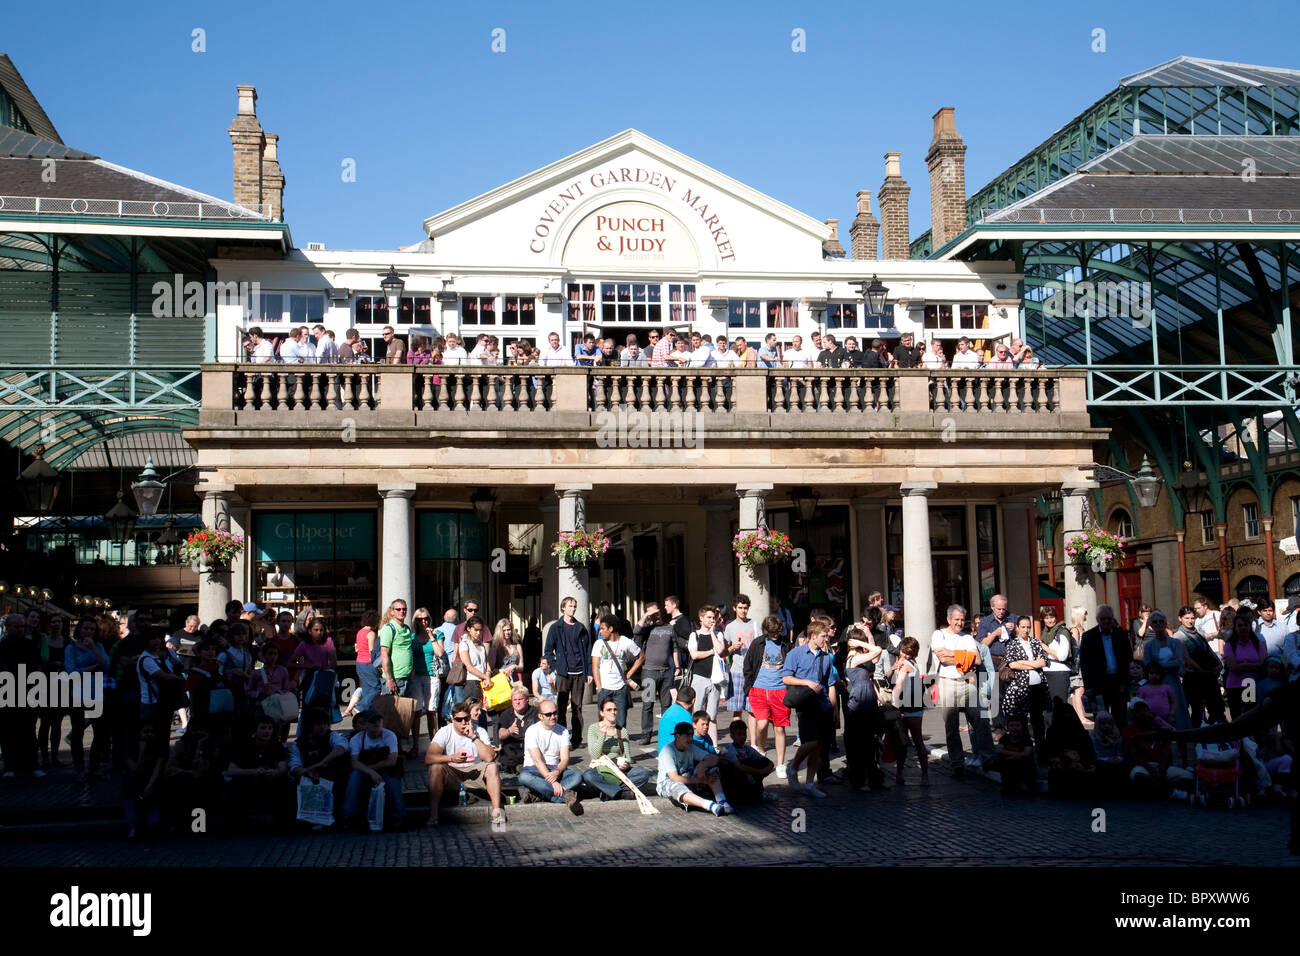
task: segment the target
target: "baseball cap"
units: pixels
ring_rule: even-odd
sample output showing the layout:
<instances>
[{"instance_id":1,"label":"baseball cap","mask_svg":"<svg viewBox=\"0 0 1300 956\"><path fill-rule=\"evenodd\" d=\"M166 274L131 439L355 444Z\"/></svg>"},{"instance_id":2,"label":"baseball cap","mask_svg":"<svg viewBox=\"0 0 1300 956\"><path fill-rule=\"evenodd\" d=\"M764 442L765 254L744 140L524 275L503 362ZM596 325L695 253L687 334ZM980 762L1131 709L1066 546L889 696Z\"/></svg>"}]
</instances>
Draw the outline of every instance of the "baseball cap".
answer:
<instances>
[{"instance_id":1,"label":"baseball cap","mask_svg":"<svg viewBox=\"0 0 1300 956\"><path fill-rule=\"evenodd\" d=\"M261 613L261 610L257 604L253 602L245 602L242 607L243 612L250 613Z\"/></svg>"}]
</instances>

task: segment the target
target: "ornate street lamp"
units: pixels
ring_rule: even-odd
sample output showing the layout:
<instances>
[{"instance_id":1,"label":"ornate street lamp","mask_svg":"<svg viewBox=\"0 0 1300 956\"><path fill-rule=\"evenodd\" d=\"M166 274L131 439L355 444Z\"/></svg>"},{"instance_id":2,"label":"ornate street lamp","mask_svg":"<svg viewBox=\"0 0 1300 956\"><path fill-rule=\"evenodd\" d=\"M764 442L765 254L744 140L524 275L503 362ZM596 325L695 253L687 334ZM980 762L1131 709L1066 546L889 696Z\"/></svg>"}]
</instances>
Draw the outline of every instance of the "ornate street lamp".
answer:
<instances>
[{"instance_id":1,"label":"ornate street lamp","mask_svg":"<svg viewBox=\"0 0 1300 956\"><path fill-rule=\"evenodd\" d=\"M809 522L814 518L817 508L819 497L810 486L800 486L792 489L790 495L793 506L800 520L805 523Z\"/></svg>"},{"instance_id":2,"label":"ornate street lamp","mask_svg":"<svg viewBox=\"0 0 1300 956\"><path fill-rule=\"evenodd\" d=\"M470 499L478 519L481 523L486 524L490 521L495 508L496 501L491 491L485 488L479 488Z\"/></svg>"},{"instance_id":3,"label":"ornate street lamp","mask_svg":"<svg viewBox=\"0 0 1300 956\"><path fill-rule=\"evenodd\" d=\"M1156 475L1150 464L1145 453L1137 475L1129 474L1111 466L1094 462L1091 466L1080 466L1084 471L1089 467L1095 470L1095 480L1100 481L1110 481L1125 480L1133 483L1140 507L1147 509L1156 507L1164 480Z\"/></svg>"},{"instance_id":4,"label":"ornate street lamp","mask_svg":"<svg viewBox=\"0 0 1300 956\"><path fill-rule=\"evenodd\" d=\"M20 473L19 484L29 509L38 514L47 514L51 511L60 486L60 474L43 459L45 449L43 445L37 445L34 449L34 461Z\"/></svg>"},{"instance_id":5,"label":"ornate street lamp","mask_svg":"<svg viewBox=\"0 0 1300 956\"><path fill-rule=\"evenodd\" d=\"M146 467L137 480L131 484L131 489L135 498L140 516L150 517L156 514L166 485L160 480L149 455L146 462Z\"/></svg>"},{"instance_id":6,"label":"ornate street lamp","mask_svg":"<svg viewBox=\"0 0 1300 956\"><path fill-rule=\"evenodd\" d=\"M403 280L408 274L402 273L398 274L391 264L387 274L380 274L380 285L387 301L389 312L389 324L396 324L402 294L405 284Z\"/></svg>"},{"instance_id":7,"label":"ornate street lamp","mask_svg":"<svg viewBox=\"0 0 1300 956\"><path fill-rule=\"evenodd\" d=\"M865 300L868 314L872 316L878 316L883 314L888 292L888 288L881 283L877 275L873 275L871 282L867 283L865 279L857 281L851 284Z\"/></svg>"},{"instance_id":8,"label":"ornate street lamp","mask_svg":"<svg viewBox=\"0 0 1300 956\"><path fill-rule=\"evenodd\" d=\"M132 538L136 526L137 516L123 500L124 492L118 490L116 503L104 516L112 540L117 543L124 544Z\"/></svg>"}]
</instances>

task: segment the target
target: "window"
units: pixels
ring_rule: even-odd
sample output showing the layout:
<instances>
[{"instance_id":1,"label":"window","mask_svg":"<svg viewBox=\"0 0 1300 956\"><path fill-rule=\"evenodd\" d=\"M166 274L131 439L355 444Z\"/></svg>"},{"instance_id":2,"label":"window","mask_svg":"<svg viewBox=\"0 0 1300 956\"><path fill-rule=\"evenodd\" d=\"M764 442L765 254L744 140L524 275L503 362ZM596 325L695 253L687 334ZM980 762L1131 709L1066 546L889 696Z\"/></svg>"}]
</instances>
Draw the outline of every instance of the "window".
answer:
<instances>
[{"instance_id":1,"label":"window","mask_svg":"<svg viewBox=\"0 0 1300 956\"><path fill-rule=\"evenodd\" d=\"M934 331L954 329L969 330L988 329L988 306L983 304L937 303L925 306L925 329Z\"/></svg>"},{"instance_id":2,"label":"window","mask_svg":"<svg viewBox=\"0 0 1300 956\"><path fill-rule=\"evenodd\" d=\"M758 329L762 327L763 305L762 300L748 300L730 299L728 303L728 328L749 328Z\"/></svg>"},{"instance_id":3,"label":"window","mask_svg":"<svg viewBox=\"0 0 1300 956\"><path fill-rule=\"evenodd\" d=\"M1115 528L1115 532L1118 536L1128 539L1133 538L1133 526L1131 517L1129 513L1122 509L1118 509L1113 515L1112 520Z\"/></svg>"},{"instance_id":4,"label":"window","mask_svg":"<svg viewBox=\"0 0 1300 956\"><path fill-rule=\"evenodd\" d=\"M1213 543L1215 539L1215 527L1213 517L1213 512L1200 512L1202 539L1202 543L1207 545Z\"/></svg>"},{"instance_id":5,"label":"window","mask_svg":"<svg viewBox=\"0 0 1300 956\"><path fill-rule=\"evenodd\" d=\"M827 306L825 314L825 327L830 330L839 329L856 329L858 325L858 314L859 308L856 303L830 302Z\"/></svg>"},{"instance_id":6,"label":"window","mask_svg":"<svg viewBox=\"0 0 1300 956\"><path fill-rule=\"evenodd\" d=\"M572 323L594 323L596 316L595 296L596 290L595 284L589 283L566 283L567 313L568 321Z\"/></svg>"},{"instance_id":7,"label":"window","mask_svg":"<svg viewBox=\"0 0 1300 956\"><path fill-rule=\"evenodd\" d=\"M354 324L359 325L373 324L382 325L393 325L430 324L432 314L431 297L427 296L403 297L400 301L399 311L396 323L390 319L387 301L383 295L363 295L355 297Z\"/></svg>"},{"instance_id":8,"label":"window","mask_svg":"<svg viewBox=\"0 0 1300 956\"><path fill-rule=\"evenodd\" d=\"M496 325L496 308L494 296L461 296L461 325L479 326Z\"/></svg>"},{"instance_id":9,"label":"window","mask_svg":"<svg viewBox=\"0 0 1300 956\"><path fill-rule=\"evenodd\" d=\"M1260 533L1259 527L1258 504L1252 504L1243 505L1243 514L1245 530L1245 537L1248 539L1258 538Z\"/></svg>"},{"instance_id":10,"label":"window","mask_svg":"<svg viewBox=\"0 0 1300 956\"><path fill-rule=\"evenodd\" d=\"M791 300L772 300L767 303L767 328L798 328L798 312L795 302Z\"/></svg>"},{"instance_id":11,"label":"window","mask_svg":"<svg viewBox=\"0 0 1300 956\"><path fill-rule=\"evenodd\" d=\"M693 284L674 284L668 284L668 296L670 307L670 322L674 325L688 324L693 326L696 319L696 290Z\"/></svg>"},{"instance_id":12,"label":"window","mask_svg":"<svg viewBox=\"0 0 1300 956\"><path fill-rule=\"evenodd\" d=\"M279 293L262 293L256 300L255 317L259 322L276 323L286 322L299 325L320 323L324 317L326 306L326 298L324 294L281 292Z\"/></svg>"},{"instance_id":13,"label":"window","mask_svg":"<svg viewBox=\"0 0 1300 956\"><path fill-rule=\"evenodd\" d=\"M601 283L601 324L624 324L632 322L658 324L662 321L661 302L661 286L657 283L633 282Z\"/></svg>"},{"instance_id":14,"label":"window","mask_svg":"<svg viewBox=\"0 0 1300 956\"><path fill-rule=\"evenodd\" d=\"M511 326L534 326L536 322L536 298L528 296L505 296L503 302L502 325Z\"/></svg>"},{"instance_id":15,"label":"window","mask_svg":"<svg viewBox=\"0 0 1300 956\"><path fill-rule=\"evenodd\" d=\"M1292 511L1292 530L1300 526L1300 496L1291 496L1290 499Z\"/></svg>"}]
</instances>

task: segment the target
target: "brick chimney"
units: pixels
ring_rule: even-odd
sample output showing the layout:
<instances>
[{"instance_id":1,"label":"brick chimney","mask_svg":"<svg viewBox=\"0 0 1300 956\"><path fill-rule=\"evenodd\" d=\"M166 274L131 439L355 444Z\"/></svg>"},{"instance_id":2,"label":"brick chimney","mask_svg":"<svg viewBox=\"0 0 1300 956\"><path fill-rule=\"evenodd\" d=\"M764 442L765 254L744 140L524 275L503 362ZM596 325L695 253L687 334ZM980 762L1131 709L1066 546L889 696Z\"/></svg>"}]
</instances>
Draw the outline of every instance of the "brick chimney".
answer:
<instances>
[{"instance_id":1,"label":"brick chimney","mask_svg":"<svg viewBox=\"0 0 1300 956\"><path fill-rule=\"evenodd\" d=\"M257 96L255 87L247 85L237 85L238 103L237 114L228 129L232 144L234 157L234 190L233 199L236 204L260 212L263 199L263 184L262 173L265 138L256 115L256 104Z\"/></svg>"},{"instance_id":2,"label":"brick chimney","mask_svg":"<svg viewBox=\"0 0 1300 956\"><path fill-rule=\"evenodd\" d=\"M828 219L824 222L831 228L831 234L829 238L823 242L822 247L824 258L843 258L846 254L845 250L839 240L838 235L838 219Z\"/></svg>"},{"instance_id":3,"label":"brick chimney","mask_svg":"<svg viewBox=\"0 0 1300 956\"><path fill-rule=\"evenodd\" d=\"M870 190L860 190L857 194L857 214L850 228L852 259L878 259L878 238L879 222L872 214L870 208Z\"/></svg>"},{"instance_id":4,"label":"brick chimney","mask_svg":"<svg viewBox=\"0 0 1300 956\"><path fill-rule=\"evenodd\" d=\"M886 177L878 192L878 201L881 212L882 247L881 259L910 259L910 242L908 205L910 188L900 173L900 152L889 152L885 154L886 164Z\"/></svg>"},{"instance_id":5,"label":"brick chimney","mask_svg":"<svg viewBox=\"0 0 1300 956\"><path fill-rule=\"evenodd\" d=\"M270 205L270 217L277 221L283 221L283 198L285 179L277 159L278 134L265 133L265 142L261 158L261 172L263 201Z\"/></svg>"},{"instance_id":6,"label":"brick chimney","mask_svg":"<svg viewBox=\"0 0 1300 956\"><path fill-rule=\"evenodd\" d=\"M943 107L933 117L933 137L926 159L930 175L932 248L936 251L966 228L966 198L964 168L965 145L955 127L954 107Z\"/></svg>"}]
</instances>

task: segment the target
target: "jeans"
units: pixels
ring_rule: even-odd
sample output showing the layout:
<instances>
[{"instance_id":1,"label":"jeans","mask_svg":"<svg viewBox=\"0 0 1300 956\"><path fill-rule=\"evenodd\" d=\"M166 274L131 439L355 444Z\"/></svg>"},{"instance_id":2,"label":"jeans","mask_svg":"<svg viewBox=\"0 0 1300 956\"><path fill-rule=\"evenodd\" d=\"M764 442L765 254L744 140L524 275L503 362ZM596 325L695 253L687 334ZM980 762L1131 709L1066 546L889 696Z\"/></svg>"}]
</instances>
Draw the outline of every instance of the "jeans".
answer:
<instances>
[{"instance_id":1,"label":"jeans","mask_svg":"<svg viewBox=\"0 0 1300 956\"><path fill-rule=\"evenodd\" d=\"M1200 727L1204 721L1204 715L1208 714L1211 723L1224 720L1224 698L1215 675L1189 672L1183 678L1183 685L1190 710L1192 727Z\"/></svg>"},{"instance_id":2,"label":"jeans","mask_svg":"<svg viewBox=\"0 0 1300 956\"><path fill-rule=\"evenodd\" d=\"M618 690L602 690L599 694L597 700L597 708L598 712L604 700L613 698L617 707L616 726L623 729L626 725L626 717L629 704L630 692L626 685Z\"/></svg>"},{"instance_id":3,"label":"jeans","mask_svg":"<svg viewBox=\"0 0 1300 956\"><path fill-rule=\"evenodd\" d=\"M563 803L563 794L555 797L552 786L536 768L529 767L521 770L518 776L518 783L531 791L543 799L555 803ZM574 789L583 779L582 775L576 769L568 768L560 777L558 782L565 791Z\"/></svg>"},{"instance_id":4,"label":"jeans","mask_svg":"<svg viewBox=\"0 0 1300 956\"><path fill-rule=\"evenodd\" d=\"M674 685L671 671L642 669L641 673L643 702L641 721L641 732L644 737L655 734L654 713L654 705L657 696L661 715L671 704L671 690Z\"/></svg>"},{"instance_id":5,"label":"jeans","mask_svg":"<svg viewBox=\"0 0 1300 956\"><path fill-rule=\"evenodd\" d=\"M375 696L383 692L378 669L373 663L357 663L356 670L362 691L362 697L357 707L357 711L364 711L368 709Z\"/></svg>"},{"instance_id":6,"label":"jeans","mask_svg":"<svg viewBox=\"0 0 1300 956\"><path fill-rule=\"evenodd\" d=\"M958 713L964 713L968 722L974 756L981 762L994 757L994 747L989 722L981 713L976 683L971 685L964 680L940 678L940 691L939 704L943 717L950 763L954 768L964 766L964 752L959 732Z\"/></svg>"},{"instance_id":7,"label":"jeans","mask_svg":"<svg viewBox=\"0 0 1300 956\"><path fill-rule=\"evenodd\" d=\"M343 821L349 822L364 814L373 784L368 775L353 769L348 780L343 807ZM402 791L403 777L393 774L383 774L383 785L386 789L388 804L385 808L385 823L396 825L401 823L406 814Z\"/></svg>"},{"instance_id":8,"label":"jeans","mask_svg":"<svg viewBox=\"0 0 1300 956\"><path fill-rule=\"evenodd\" d=\"M620 782L607 780L596 768L590 768L582 774L581 780L611 799L615 799L620 792L627 788ZM623 772L638 790L651 780L651 773L646 768L633 766Z\"/></svg>"},{"instance_id":9,"label":"jeans","mask_svg":"<svg viewBox=\"0 0 1300 956\"><path fill-rule=\"evenodd\" d=\"M441 716L444 721L450 720L452 707L465 699L464 685L447 685L444 689Z\"/></svg>"}]
</instances>

